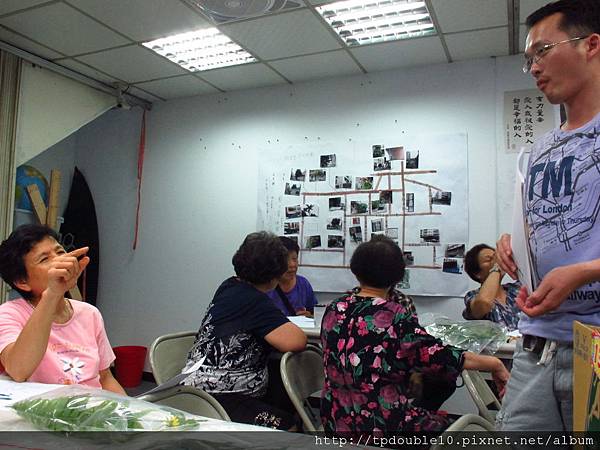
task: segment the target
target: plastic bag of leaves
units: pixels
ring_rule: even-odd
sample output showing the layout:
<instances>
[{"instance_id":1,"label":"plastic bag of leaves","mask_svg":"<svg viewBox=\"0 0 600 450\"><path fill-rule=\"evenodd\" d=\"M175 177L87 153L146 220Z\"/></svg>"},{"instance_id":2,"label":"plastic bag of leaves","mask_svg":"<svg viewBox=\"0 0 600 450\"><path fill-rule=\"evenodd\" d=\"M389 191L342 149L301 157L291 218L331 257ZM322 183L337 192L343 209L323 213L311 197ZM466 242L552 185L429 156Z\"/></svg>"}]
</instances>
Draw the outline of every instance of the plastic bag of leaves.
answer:
<instances>
[{"instance_id":1,"label":"plastic bag of leaves","mask_svg":"<svg viewBox=\"0 0 600 450\"><path fill-rule=\"evenodd\" d=\"M471 352L478 353L485 351L489 353L493 353L497 351L501 345L507 342L508 336L507 337L508 329L497 323L485 320L456 321L442 316L431 318L420 318L421 323L430 322L424 326L428 333L437 338L441 339L445 344L454 346Z\"/></svg>"},{"instance_id":2,"label":"plastic bag of leaves","mask_svg":"<svg viewBox=\"0 0 600 450\"><path fill-rule=\"evenodd\" d=\"M104 390L76 385L57 389L19 401L11 406L19 415L41 430L62 431L83 431L87 432L100 431L168 431L198 430L202 419L172 408L154 404L137 399L118 395Z\"/></svg>"}]
</instances>

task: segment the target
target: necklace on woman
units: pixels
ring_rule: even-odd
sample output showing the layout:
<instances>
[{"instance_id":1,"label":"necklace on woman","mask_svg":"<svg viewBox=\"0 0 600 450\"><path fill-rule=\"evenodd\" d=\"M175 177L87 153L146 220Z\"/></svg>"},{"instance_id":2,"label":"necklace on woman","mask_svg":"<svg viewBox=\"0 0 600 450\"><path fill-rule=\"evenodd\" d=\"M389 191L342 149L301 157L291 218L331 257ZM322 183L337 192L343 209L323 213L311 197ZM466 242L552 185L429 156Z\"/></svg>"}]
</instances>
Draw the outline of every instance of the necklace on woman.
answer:
<instances>
[{"instance_id":1,"label":"necklace on woman","mask_svg":"<svg viewBox=\"0 0 600 450\"><path fill-rule=\"evenodd\" d=\"M66 319L63 321L61 320L57 322L61 323L65 323L70 320L74 311L72 306L69 300L63 297L64 307L62 311L66 311L67 315L66 314ZM31 300L26 300L35 311L37 304L34 304Z\"/></svg>"}]
</instances>

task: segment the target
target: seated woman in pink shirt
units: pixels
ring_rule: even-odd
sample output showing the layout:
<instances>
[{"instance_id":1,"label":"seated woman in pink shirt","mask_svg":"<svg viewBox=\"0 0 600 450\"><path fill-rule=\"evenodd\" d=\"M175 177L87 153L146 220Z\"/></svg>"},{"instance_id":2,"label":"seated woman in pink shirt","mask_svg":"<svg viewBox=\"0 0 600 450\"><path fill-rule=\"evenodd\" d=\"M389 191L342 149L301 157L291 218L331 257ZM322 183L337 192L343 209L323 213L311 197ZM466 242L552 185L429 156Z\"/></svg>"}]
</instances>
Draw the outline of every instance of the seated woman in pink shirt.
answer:
<instances>
[{"instance_id":1,"label":"seated woman in pink shirt","mask_svg":"<svg viewBox=\"0 0 600 450\"><path fill-rule=\"evenodd\" d=\"M107 337L100 312L93 306L83 302L70 300L64 297L65 293L75 286L78 278L89 262L87 247L67 253L58 242L58 235L51 229L42 225L23 225L15 230L0 246L0 277L23 297L0 305L0 361L6 373L17 382L27 381L54 384L81 384L104 389L125 395L125 391L113 377L109 368L115 357Z\"/></svg>"}]
</instances>

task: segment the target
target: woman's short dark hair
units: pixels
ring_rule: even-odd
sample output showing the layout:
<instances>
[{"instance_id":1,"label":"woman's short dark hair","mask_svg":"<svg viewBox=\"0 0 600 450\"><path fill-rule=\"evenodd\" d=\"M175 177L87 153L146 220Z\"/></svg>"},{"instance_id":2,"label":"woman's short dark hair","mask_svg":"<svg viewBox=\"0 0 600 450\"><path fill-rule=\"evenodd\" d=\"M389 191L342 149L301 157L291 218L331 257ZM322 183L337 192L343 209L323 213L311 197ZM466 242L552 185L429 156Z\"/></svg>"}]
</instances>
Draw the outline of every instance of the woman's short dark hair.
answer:
<instances>
[{"instance_id":1,"label":"woman's short dark hair","mask_svg":"<svg viewBox=\"0 0 600 450\"><path fill-rule=\"evenodd\" d=\"M476 245L469 249L465 255L464 260L464 269L470 278L477 282L481 282L477 275L481 270L478 257L480 252L485 249L489 249L495 251L495 249L488 245L483 243Z\"/></svg>"},{"instance_id":2,"label":"woman's short dark hair","mask_svg":"<svg viewBox=\"0 0 600 450\"><path fill-rule=\"evenodd\" d=\"M27 280L28 275L24 260L24 258L32 249L37 244L47 238L52 238L58 242L59 238L56 232L52 229L44 225L34 224L26 224L18 227L11 233L7 239L0 244L0 277L15 290L25 299L32 299L32 294L28 291L24 291L16 287L15 283L23 280Z\"/></svg>"},{"instance_id":3,"label":"woman's short dark hair","mask_svg":"<svg viewBox=\"0 0 600 450\"><path fill-rule=\"evenodd\" d=\"M385 288L393 286L403 279L406 267L402 251L394 241L387 237L382 235L375 235L370 241L360 244L355 250L351 259L350 266L352 272L361 284L377 288Z\"/></svg>"},{"instance_id":4,"label":"woman's short dark hair","mask_svg":"<svg viewBox=\"0 0 600 450\"><path fill-rule=\"evenodd\" d=\"M288 251L275 234L264 231L251 233L247 236L233 257L232 260L236 275L240 278L253 284L263 284L281 276L287 269Z\"/></svg>"},{"instance_id":5,"label":"woman's short dark hair","mask_svg":"<svg viewBox=\"0 0 600 450\"><path fill-rule=\"evenodd\" d=\"M300 249L298 244L292 239L288 237L282 236L278 237L283 245L284 245L288 252L295 252L298 254Z\"/></svg>"}]
</instances>

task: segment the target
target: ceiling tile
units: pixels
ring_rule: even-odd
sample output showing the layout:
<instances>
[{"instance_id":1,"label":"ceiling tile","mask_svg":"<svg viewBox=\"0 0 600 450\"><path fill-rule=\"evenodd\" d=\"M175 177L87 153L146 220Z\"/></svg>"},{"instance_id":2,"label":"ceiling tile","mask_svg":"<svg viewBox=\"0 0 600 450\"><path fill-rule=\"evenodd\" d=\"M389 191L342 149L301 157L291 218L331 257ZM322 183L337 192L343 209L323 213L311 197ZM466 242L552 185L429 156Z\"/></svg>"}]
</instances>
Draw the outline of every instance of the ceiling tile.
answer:
<instances>
[{"instance_id":1,"label":"ceiling tile","mask_svg":"<svg viewBox=\"0 0 600 450\"><path fill-rule=\"evenodd\" d=\"M57 64L89 77L107 84L111 84L119 80L116 78L109 75L103 73L95 69L73 59L61 59L63 60L53 61Z\"/></svg>"},{"instance_id":2,"label":"ceiling tile","mask_svg":"<svg viewBox=\"0 0 600 450\"><path fill-rule=\"evenodd\" d=\"M0 3L0 15L2 15L27 8L43 4L44 3L48 3L49 0L2 0Z\"/></svg>"},{"instance_id":3,"label":"ceiling tile","mask_svg":"<svg viewBox=\"0 0 600 450\"><path fill-rule=\"evenodd\" d=\"M21 49L28 52L46 59L51 59L61 57L63 55L36 43L13 32L0 26L0 40L1 40Z\"/></svg>"},{"instance_id":4,"label":"ceiling tile","mask_svg":"<svg viewBox=\"0 0 600 450\"><path fill-rule=\"evenodd\" d=\"M359 67L345 51L341 50L330 52L275 61L268 63L291 81L296 82L313 79L348 75L361 74L362 72Z\"/></svg>"},{"instance_id":5,"label":"ceiling tile","mask_svg":"<svg viewBox=\"0 0 600 450\"><path fill-rule=\"evenodd\" d=\"M351 51L362 65L369 71L378 71L411 66L415 66L448 62L439 38L435 36L422 38L403 40L380 44L370 45L351 49Z\"/></svg>"},{"instance_id":6,"label":"ceiling tile","mask_svg":"<svg viewBox=\"0 0 600 450\"><path fill-rule=\"evenodd\" d=\"M136 41L147 41L166 36L183 32L211 27L210 23L195 13L188 7L179 1L167 0L67 0L70 4L93 16L102 22Z\"/></svg>"},{"instance_id":7,"label":"ceiling tile","mask_svg":"<svg viewBox=\"0 0 600 450\"><path fill-rule=\"evenodd\" d=\"M269 16L253 20L225 25L219 27L222 31L244 48L265 60L308 54L340 48L340 45L320 20L310 10L301 10Z\"/></svg>"},{"instance_id":8,"label":"ceiling tile","mask_svg":"<svg viewBox=\"0 0 600 450\"><path fill-rule=\"evenodd\" d=\"M460 60L480 58L492 56L499 56L508 55L508 31L507 27L496 28L496 29L459 33L445 36L446 43L452 59L456 61Z\"/></svg>"},{"instance_id":9,"label":"ceiling tile","mask_svg":"<svg viewBox=\"0 0 600 450\"><path fill-rule=\"evenodd\" d=\"M126 44L127 40L63 3L57 3L9 16L0 19L0 23L32 39L45 44L50 47L67 55L71 55L99 50L105 48Z\"/></svg>"},{"instance_id":10,"label":"ceiling tile","mask_svg":"<svg viewBox=\"0 0 600 450\"><path fill-rule=\"evenodd\" d=\"M181 74L188 73L185 69L181 68L162 57L143 47L136 45L129 46L102 52L78 57L79 60L84 62L105 72L130 83L146 81Z\"/></svg>"},{"instance_id":11,"label":"ceiling tile","mask_svg":"<svg viewBox=\"0 0 600 450\"><path fill-rule=\"evenodd\" d=\"M230 67L203 72L198 72L197 75L225 91L242 89L259 87L283 83L286 81L262 63L256 63L254 64L248 64Z\"/></svg>"},{"instance_id":12,"label":"ceiling tile","mask_svg":"<svg viewBox=\"0 0 600 450\"><path fill-rule=\"evenodd\" d=\"M550 2L547 0L520 0L520 23L525 23L526 19L530 14Z\"/></svg>"},{"instance_id":13,"label":"ceiling tile","mask_svg":"<svg viewBox=\"0 0 600 450\"><path fill-rule=\"evenodd\" d=\"M445 33L486 28L507 25L508 21L507 1L499 0L432 0L433 10L436 14L441 31Z\"/></svg>"},{"instance_id":14,"label":"ceiling tile","mask_svg":"<svg viewBox=\"0 0 600 450\"><path fill-rule=\"evenodd\" d=\"M192 75L185 75L185 76L169 78L136 84L136 86L161 97L167 99L220 92L218 90Z\"/></svg>"}]
</instances>

